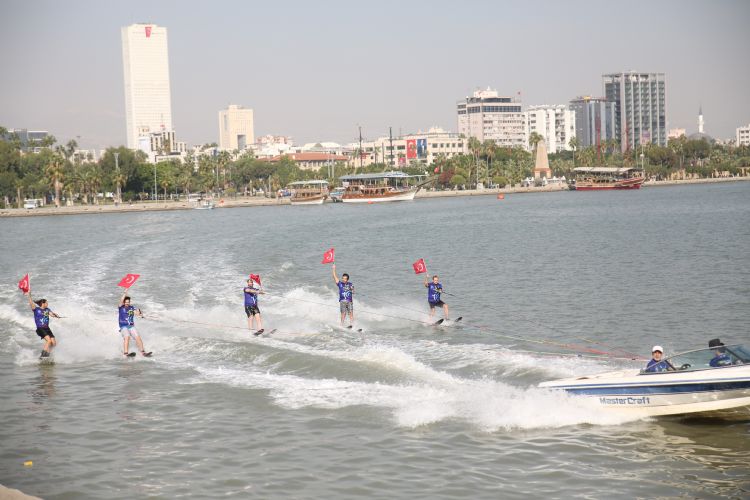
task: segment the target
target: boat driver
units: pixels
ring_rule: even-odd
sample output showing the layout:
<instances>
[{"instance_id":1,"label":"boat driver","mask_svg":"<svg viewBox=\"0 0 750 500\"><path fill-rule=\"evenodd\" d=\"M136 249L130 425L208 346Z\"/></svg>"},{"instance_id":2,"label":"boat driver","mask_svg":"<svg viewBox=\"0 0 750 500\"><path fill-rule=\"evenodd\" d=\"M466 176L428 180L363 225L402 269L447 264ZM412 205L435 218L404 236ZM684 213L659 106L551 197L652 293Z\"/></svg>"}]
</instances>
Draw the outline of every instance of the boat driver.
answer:
<instances>
[{"instance_id":1,"label":"boat driver","mask_svg":"<svg viewBox=\"0 0 750 500\"><path fill-rule=\"evenodd\" d=\"M663 355L663 349L660 345L655 345L652 349L652 359L648 363L645 369L645 372L664 372L674 370L674 367L667 361L662 359Z\"/></svg>"},{"instance_id":2,"label":"boat driver","mask_svg":"<svg viewBox=\"0 0 750 500\"><path fill-rule=\"evenodd\" d=\"M726 352L724 347L725 345L718 338L710 340L708 346L710 349L714 349L715 356L709 361L709 366L714 367L718 367L730 365L732 364L731 358Z\"/></svg>"}]
</instances>

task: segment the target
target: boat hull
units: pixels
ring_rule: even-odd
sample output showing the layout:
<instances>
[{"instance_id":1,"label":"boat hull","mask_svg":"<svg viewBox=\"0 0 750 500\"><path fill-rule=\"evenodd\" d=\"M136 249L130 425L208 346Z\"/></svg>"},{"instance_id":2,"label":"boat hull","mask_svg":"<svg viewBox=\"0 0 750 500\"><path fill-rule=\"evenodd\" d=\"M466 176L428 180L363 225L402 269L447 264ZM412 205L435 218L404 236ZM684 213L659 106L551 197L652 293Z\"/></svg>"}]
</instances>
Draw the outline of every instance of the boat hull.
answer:
<instances>
[{"instance_id":1,"label":"boat hull","mask_svg":"<svg viewBox=\"0 0 750 500\"><path fill-rule=\"evenodd\" d=\"M410 190L406 191L402 191L393 193L386 193L378 195L360 195L347 193L342 196L342 201L345 203L369 203L395 201L409 201L413 200L416 194L417 190Z\"/></svg>"},{"instance_id":2,"label":"boat hull","mask_svg":"<svg viewBox=\"0 0 750 500\"><path fill-rule=\"evenodd\" d=\"M616 190L639 189L642 185L645 179L641 178L637 178L633 179L625 179L625 180L608 183L596 183L584 181L576 181L575 185L573 189L579 191L608 190Z\"/></svg>"},{"instance_id":3,"label":"boat hull","mask_svg":"<svg viewBox=\"0 0 750 500\"><path fill-rule=\"evenodd\" d=\"M326 197L322 195L314 198L303 199L299 199L295 200L293 197L290 201L291 205L316 205L323 204Z\"/></svg>"},{"instance_id":4,"label":"boat hull","mask_svg":"<svg viewBox=\"0 0 750 500\"><path fill-rule=\"evenodd\" d=\"M564 390L570 395L579 397L596 406L638 416L695 415L705 416L720 415L730 410L738 410L741 414L745 412L750 419L750 366L744 365L704 371L679 373L671 372L642 375L637 370L626 372L615 372L588 377L561 380L542 383L539 387Z\"/></svg>"}]
</instances>

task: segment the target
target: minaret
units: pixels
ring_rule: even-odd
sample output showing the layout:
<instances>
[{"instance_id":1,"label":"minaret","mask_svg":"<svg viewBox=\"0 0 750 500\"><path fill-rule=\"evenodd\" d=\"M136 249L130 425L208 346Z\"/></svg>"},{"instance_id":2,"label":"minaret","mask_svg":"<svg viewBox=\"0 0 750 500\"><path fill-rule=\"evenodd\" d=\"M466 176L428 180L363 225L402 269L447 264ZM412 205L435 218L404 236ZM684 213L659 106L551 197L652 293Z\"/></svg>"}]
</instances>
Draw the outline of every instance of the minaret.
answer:
<instances>
[{"instance_id":1,"label":"minaret","mask_svg":"<svg viewBox=\"0 0 750 500\"><path fill-rule=\"evenodd\" d=\"M699 106L698 127L698 133L703 134L704 132L704 122L702 110L702 106L703 105Z\"/></svg>"}]
</instances>

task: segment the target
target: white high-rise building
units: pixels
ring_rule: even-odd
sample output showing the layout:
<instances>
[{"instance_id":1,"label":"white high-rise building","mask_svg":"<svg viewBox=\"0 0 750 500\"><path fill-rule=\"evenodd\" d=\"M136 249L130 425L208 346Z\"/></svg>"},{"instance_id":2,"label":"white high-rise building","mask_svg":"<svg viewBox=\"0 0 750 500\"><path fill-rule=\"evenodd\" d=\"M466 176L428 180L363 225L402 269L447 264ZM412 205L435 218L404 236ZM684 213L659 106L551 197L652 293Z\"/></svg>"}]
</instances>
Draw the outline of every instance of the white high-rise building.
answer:
<instances>
[{"instance_id":1,"label":"white high-rise building","mask_svg":"<svg viewBox=\"0 0 750 500\"><path fill-rule=\"evenodd\" d=\"M750 123L746 126L741 126L736 129L736 146L750 146Z\"/></svg>"},{"instance_id":2,"label":"white high-rise building","mask_svg":"<svg viewBox=\"0 0 750 500\"><path fill-rule=\"evenodd\" d=\"M254 137L253 110L244 108L238 105L229 105L228 109L219 111L219 147L223 150L237 150L242 151L255 142Z\"/></svg>"},{"instance_id":3,"label":"white high-rise building","mask_svg":"<svg viewBox=\"0 0 750 500\"><path fill-rule=\"evenodd\" d=\"M172 120L167 35L167 29L154 24L142 24L138 23L121 28L127 133L127 146L133 150L139 146L139 136L173 130Z\"/></svg>"},{"instance_id":4,"label":"white high-rise building","mask_svg":"<svg viewBox=\"0 0 750 500\"><path fill-rule=\"evenodd\" d=\"M565 150L570 150L569 143L571 138L576 136L576 126L575 113L565 105L541 105L537 106L530 106L526 112L527 126L527 148L528 146L528 137L533 132L540 134L544 139L549 153L555 153Z\"/></svg>"},{"instance_id":5,"label":"white high-rise building","mask_svg":"<svg viewBox=\"0 0 750 500\"><path fill-rule=\"evenodd\" d=\"M526 122L520 99L499 96L497 91L488 88L485 90L475 91L473 95L457 102L458 133L468 137L475 137L481 142L489 139L504 147L526 147Z\"/></svg>"}]
</instances>

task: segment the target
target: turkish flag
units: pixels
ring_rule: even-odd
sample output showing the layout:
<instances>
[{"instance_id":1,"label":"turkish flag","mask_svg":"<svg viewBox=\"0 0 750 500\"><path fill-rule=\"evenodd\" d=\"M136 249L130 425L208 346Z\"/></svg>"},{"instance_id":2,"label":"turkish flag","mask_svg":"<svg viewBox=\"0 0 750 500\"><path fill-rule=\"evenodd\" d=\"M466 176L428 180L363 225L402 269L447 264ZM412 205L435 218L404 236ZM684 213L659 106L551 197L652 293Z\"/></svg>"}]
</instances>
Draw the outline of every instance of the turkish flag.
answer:
<instances>
[{"instance_id":1,"label":"turkish flag","mask_svg":"<svg viewBox=\"0 0 750 500\"><path fill-rule=\"evenodd\" d=\"M406 141L407 159L413 159L417 158L417 151L416 140L414 139L410 139Z\"/></svg>"},{"instance_id":2,"label":"turkish flag","mask_svg":"<svg viewBox=\"0 0 750 500\"><path fill-rule=\"evenodd\" d=\"M19 281L18 286L18 287L22 292L27 293L29 292L29 288L30 284L29 281L29 276L30 275L26 274L23 279Z\"/></svg>"},{"instance_id":3,"label":"turkish flag","mask_svg":"<svg viewBox=\"0 0 750 500\"><path fill-rule=\"evenodd\" d=\"M252 280L256 282L260 285L261 285L261 279L259 275L255 274L250 274L249 277Z\"/></svg>"},{"instance_id":4,"label":"turkish flag","mask_svg":"<svg viewBox=\"0 0 750 500\"><path fill-rule=\"evenodd\" d=\"M118 284L119 288L120 287L128 288L131 287L140 276L139 274L127 274Z\"/></svg>"},{"instance_id":5,"label":"turkish flag","mask_svg":"<svg viewBox=\"0 0 750 500\"><path fill-rule=\"evenodd\" d=\"M145 34L147 38L150 38L152 30L152 27L150 26L146 26L145 29Z\"/></svg>"},{"instance_id":6,"label":"turkish flag","mask_svg":"<svg viewBox=\"0 0 750 500\"><path fill-rule=\"evenodd\" d=\"M324 254L321 264L326 264L335 262L334 261L334 248L332 248L327 251Z\"/></svg>"},{"instance_id":7,"label":"turkish flag","mask_svg":"<svg viewBox=\"0 0 750 500\"><path fill-rule=\"evenodd\" d=\"M426 273L426 265L423 259L419 259L419 260L413 263L413 267L416 275L417 274Z\"/></svg>"}]
</instances>

